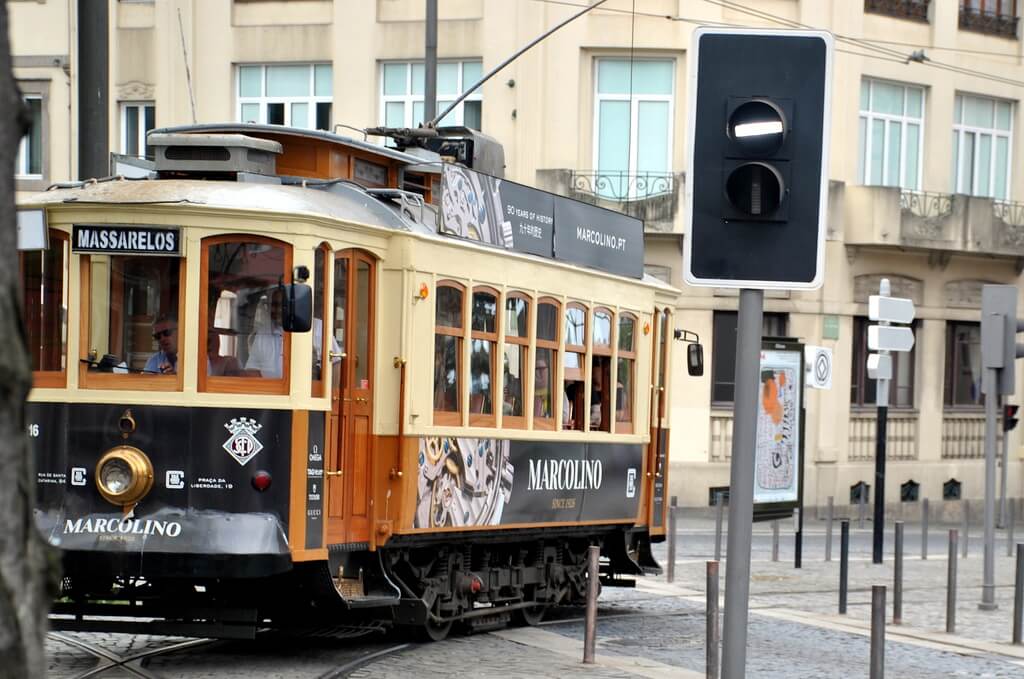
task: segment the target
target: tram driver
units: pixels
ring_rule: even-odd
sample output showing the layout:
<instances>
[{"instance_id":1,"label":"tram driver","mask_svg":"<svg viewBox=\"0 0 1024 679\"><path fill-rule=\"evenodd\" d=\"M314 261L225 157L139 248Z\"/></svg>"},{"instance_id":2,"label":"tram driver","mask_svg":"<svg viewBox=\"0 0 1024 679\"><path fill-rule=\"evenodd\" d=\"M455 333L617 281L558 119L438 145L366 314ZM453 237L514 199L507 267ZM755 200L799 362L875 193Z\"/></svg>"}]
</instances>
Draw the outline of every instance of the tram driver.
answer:
<instances>
[{"instance_id":1,"label":"tram driver","mask_svg":"<svg viewBox=\"0 0 1024 679\"><path fill-rule=\"evenodd\" d=\"M148 359L144 368L144 373L165 374L175 374L177 370L178 349L177 345L178 325L176 316L166 314L158 317L153 325L153 338L157 341L159 350Z\"/></svg>"}]
</instances>

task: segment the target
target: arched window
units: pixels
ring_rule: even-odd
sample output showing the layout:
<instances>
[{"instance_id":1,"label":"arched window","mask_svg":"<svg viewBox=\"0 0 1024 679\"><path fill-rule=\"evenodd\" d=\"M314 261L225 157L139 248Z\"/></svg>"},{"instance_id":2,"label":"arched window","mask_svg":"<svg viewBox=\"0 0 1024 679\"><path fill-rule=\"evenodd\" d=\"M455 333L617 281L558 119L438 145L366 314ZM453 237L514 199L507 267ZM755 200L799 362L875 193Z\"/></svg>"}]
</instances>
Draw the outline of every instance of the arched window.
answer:
<instances>
[{"instance_id":1,"label":"arched window","mask_svg":"<svg viewBox=\"0 0 1024 679\"><path fill-rule=\"evenodd\" d=\"M593 431L612 431L611 422L611 377L613 312L606 308L596 308L594 311L592 335L592 358L591 385L589 407L589 428Z\"/></svg>"},{"instance_id":2,"label":"arched window","mask_svg":"<svg viewBox=\"0 0 1024 679\"><path fill-rule=\"evenodd\" d=\"M557 363L559 344L560 304L552 298L542 298L538 301L536 319L536 352L533 389L533 425L535 429L551 430L555 428L555 397L558 393L556 386Z\"/></svg>"},{"instance_id":3,"label":"arched window","mask_svg":"<svg viewBox=\"0 0 1024 679\"><path fill-rule=\"evenodd\" d=\"M28 345L35 387L63 387L66 383L66 367L69 245L68 233L51 228L48 233L49 249L41 251L19 251L20 272L22 283L22 297Z\"/></svg>"},{"instance_id":4,"label":"arched window","mask_svg":"<svg viewBox=\"0 0 1024 679\"><path fill-rule=\"evenodd\" d=\"M580 303L569 303L566 308L565 319L565 338L563 402L562 407L562 428L582 430L584 426L586 368L585 363L587 328L587 308Z\"/></svg>"},{"instance_id":5,"label":"arched window","mask_svg":"<svg viewBox=\"0 0 1024 679\"><path fill-rule=\"evenodd\" d=\"M523 293L512 292L505 297L504 327L505 341L503 361L503 382L502 401L503 427L525 427L526 410L524 403L527 392L530 317L531 307L530 298Z\"/></svg>"},{"instance_id":6,"label":"arched window","mask_svg":"<svg viewBox=\"0 0 1024 679\"><path fill-rule=\"evenodd\" d=\"M471 313L470 356L470 400L469 405L470 425L493 425L495 421L494 401L495 363L498 334L498 307L499 293L492 288L478 287L473 290Z\"/></svg>"},{"instance_id":7,"label":"arched window","mask_svg":"<svg viewBox=\"0 0 1024 679\"><path fill-rule=\"evenodd\" d=\"M633 433L634 392L636 352L636 340L635 336L637 325L637 318L630 314L621 314L618 323L618 338L617 342L618 354L617 360L615 429L615 433Z\"/></svg>"},{"instance_id":8,"label":"arched window","mask_svg":"<svg viewBox=\"0 0 1024 679\"><path fill-rule=\"evenodd\" d=\"M461 424L461 402L462 346L464 331L464 307L465 287L452 281L442 281L437 284L436 297L433 411L434 409L434 424Z\"/></svg>"}]
</instances>

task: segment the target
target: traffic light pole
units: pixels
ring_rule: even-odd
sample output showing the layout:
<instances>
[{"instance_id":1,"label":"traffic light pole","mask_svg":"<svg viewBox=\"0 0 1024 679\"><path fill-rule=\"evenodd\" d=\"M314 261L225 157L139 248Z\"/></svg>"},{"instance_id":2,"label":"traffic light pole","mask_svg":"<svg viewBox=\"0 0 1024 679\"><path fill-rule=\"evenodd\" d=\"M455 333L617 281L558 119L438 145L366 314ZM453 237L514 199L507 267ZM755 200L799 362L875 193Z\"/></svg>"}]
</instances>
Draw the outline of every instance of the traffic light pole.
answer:
<instances>
[{"instance_id":1,"label":"traffic light pole","mask_svg":"<svg viewBox=\"0 0 1024 679\"><path fill-rule=\"evenodd\" d=\"M985 412L986 418L985 441L985 485L984 508L984 554L982 599L978 607L983 610L994 610L999 606L995 603L994 566L994 525L996 481L995 461L996 457L996 447L997 405L999 400L997 386L999 369L986 367L983 375L987 388L982 390L985 394Z\"/></svg>"},{"instance_id":2,"label":"traffic light pole","mask_svg":"<svg viewBox=\"0 0 1024 679\"><path fill-rule=\"evenodd\" d=\"M887 422L890 386L890 379L881 378L877 380L876 395L877 412L875 464L875 499L873 529L873 564L879 564L883 562L885 515L885 484L886 462ZM879 296L888 298L891 294L890 281L885 277L880 283ZM890 356L889 350L879 350L879 356ZM890 321L881 320L879 326L890 326Z\"/></svg>"},{"instance_id":3,"label":"traffic light pole","mask_svg":"<svg viewBox=\"0 0 1024 679\"><path fill-rule=\"evenodd\" d=\"M734 421L730 482L725 601L722 640L721 679L743 679L745 675L753 500L758 402L760 386L760 358L764 294L762 290L740 289L739 301L734 404Z\"/></svg>"},{"instance_id":4,"label":"traffic light pole","mask_svg":"<svg viewBox=\"0 0 1024 679\"><path fill-rule=\"evenodd\" d=\"M1008 446L1009 430L1006 428L1010 418L1008 415L1006 405L1006 399L1001 396L1000 401L1001 410L1003 417L1002 430L1001 468L999 501L998 526L1001 529L1006 527L1007 520L1006 505L1008 462Z\"/></svg>"}]
</instances>

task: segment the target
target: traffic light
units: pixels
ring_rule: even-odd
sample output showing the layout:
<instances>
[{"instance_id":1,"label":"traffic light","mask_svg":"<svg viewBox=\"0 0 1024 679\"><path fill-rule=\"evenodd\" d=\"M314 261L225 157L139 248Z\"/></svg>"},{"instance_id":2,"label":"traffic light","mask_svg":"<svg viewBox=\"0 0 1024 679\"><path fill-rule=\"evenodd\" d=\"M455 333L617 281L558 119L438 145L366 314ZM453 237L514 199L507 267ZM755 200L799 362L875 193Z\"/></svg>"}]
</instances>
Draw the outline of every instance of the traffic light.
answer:
<instances>
[{"instance_id":1,"label":"traffic light","mask_svg":"<svg viewBox=\"0 0 1024 679\"><path fill-rule=\"evenodd\" d=\"M1008 285L984 285L982 291L981 336L982 362L984 368L995 368L998 376L996 393L1003 395L1013 394L1015 390L1015 378L1014 359L1024 357L1024 345L1016 343L1016 333L1024 331L1024 325L1017 318L1017 287ZM982 389L986 394L986 384L983 379Z\"/></svg>"},{"instance_id":2,"label":"traffic light","mask_svg":"<svg viewBox=\"0 0 1024 679\"><path fill-rule=\"evenodd\" d=\"M684 242L685 278L690 284L720 287L775 288L813 288L821 285L828 181L827 147L829 133L832 38L828 33L813 31L777 31L700 28L695 31L691 52L691 76L688 173L686 179L688 233Z\"/></svg>"},{"instance_id":3,"label":"traffic light","mask_svg":"<svg viewBox=\"0 0 1024 679\"><path fill-rule=\"evenodd\" d=\"M1012 405L1008 404L1004 405L1003 424L1003 432L1009 431L1015 428L1018 422L1016 415L1019 409L1019 405Z\"/></svg>"}]
</instances>

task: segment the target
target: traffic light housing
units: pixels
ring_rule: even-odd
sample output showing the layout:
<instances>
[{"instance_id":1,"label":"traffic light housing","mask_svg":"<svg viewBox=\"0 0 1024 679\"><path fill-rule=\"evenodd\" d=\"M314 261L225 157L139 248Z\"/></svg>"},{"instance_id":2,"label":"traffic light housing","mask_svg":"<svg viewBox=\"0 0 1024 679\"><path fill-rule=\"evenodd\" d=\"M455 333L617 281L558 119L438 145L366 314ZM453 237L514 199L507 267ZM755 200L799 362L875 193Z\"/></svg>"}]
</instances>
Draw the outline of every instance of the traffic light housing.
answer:
<instances>
[{"instance_id":1,"label":"traffic light housing","mask_svg":"<svg viewBox=\"0 0 1024 679\"><path fill-rule=\"evenodd\" d=\"M1004 405L1003 422L1003 431L1005 432L1010 431L1016 427L1018 422L1016 415L1019 409L1018 405L1006 404L1008 405Z\"/></svg>"},{"instance_id":2,"label":"traffic light housing","mask_svg":"<svg viewBox=\"0 0 1024 679\"><path fill-rule=\"evenodd\" d=\"M688 234L684 240L684 272L687 283L720 287L776 288L816 288L822 282L827 196L828 143L832 39L828 33L816 31L777 31L700 28L695 31L691 48L689 147L689 163L686 181Z\"/></svg>"},{"instance_id":3,"label":"traffic light housing","mask_svg":"<svg viewBox=\"0 0 1024 679\"><path fill-rule=\"evenodd\" d=\"M982 363L984 368L993 368L997 370L996 394L1006 395L1015 393L1015 375L1014 362L1016 358L1024 357L1024 346L1016 343L1016 333L1024 331L1024 325L1017 318L1017 287L1008 285L983 285L982 292L981 332ZM982 391L987 393L986 381L982 380Z\"/></svg>"}]
</instances>

